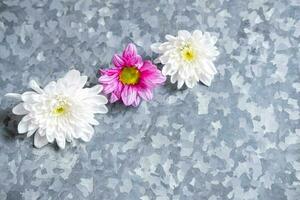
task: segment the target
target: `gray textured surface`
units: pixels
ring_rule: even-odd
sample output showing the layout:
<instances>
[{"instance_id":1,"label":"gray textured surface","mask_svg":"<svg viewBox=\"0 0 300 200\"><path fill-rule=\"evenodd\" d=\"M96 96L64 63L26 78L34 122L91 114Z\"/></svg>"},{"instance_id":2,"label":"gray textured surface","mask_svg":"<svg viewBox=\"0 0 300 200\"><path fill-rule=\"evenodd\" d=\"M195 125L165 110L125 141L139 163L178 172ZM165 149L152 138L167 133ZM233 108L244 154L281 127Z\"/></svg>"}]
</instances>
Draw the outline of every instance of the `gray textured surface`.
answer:
<instances>
[{"instance_id":1,"label":"gray textured surface","mask_svg":"<svg viewBox=\"0 0 300 200\"><path fill-rule=\"evenodd\" d=\"M19 200L77 199L162 200L174 199L195 200L286 200L298 200L300 196L300 169L299 80L300 0L212 0L126 1L112 0L108 1L74 0L1 0L0 5L0 97L1 106L0 119L0 199ZM16 135L16 125L19 119L9 111L15 103L2 97L6 92L22 92L28 89L27 84L30 79L35 79L43 85L64 75L72 65L89 76L91 84L96 84L96 69L108 67L113 53L120 52L127 43L131 41L138 45L140 53L145 57L155 58L150 49L150 43L162 40L165 34L176 34L179 29L210 31L219 37L218 46L221 54L216 63L219 72L210 88L198 84L194 89L178 91L169 83L155 91L155 99L148 103L143 102L138 108L126 108L119 104L109 105L109 115L98 115L101 123L96 129L96 134L90 143L79 142L67 146L66 150L59 150L52 144L38 150L32 147L32 138Z\"/></svg>"}]
</instances>

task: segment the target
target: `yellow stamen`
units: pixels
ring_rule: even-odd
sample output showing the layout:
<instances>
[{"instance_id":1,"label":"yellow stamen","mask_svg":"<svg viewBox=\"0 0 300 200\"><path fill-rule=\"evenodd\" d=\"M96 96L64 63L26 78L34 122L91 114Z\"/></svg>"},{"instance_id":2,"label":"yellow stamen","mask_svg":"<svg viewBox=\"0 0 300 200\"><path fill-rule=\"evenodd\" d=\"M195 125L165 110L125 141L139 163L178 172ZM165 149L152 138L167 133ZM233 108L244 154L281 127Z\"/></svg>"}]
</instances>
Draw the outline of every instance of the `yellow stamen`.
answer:
<instances>
[{"instance_id":1,"label":"yellow stamen","mask_svg":"<svg viewBox=\"0 0 300 200\"><path fill-rule=\"evenodd\" d=\"M196 51L189 45L184 46L181 50L181 55L183 59L184 60L188 62L191 62L195 60L196 56Z\"/></svg>"},{"instance_id":2,"label":"yellow stamen","mask_svg":"<svg viewBox=\"0 0 300 200\"><path fill-rule=\"evenodd\" d=\"M119 79L123 84L128 85L133 85L138 83L140 77L140 73L136 67L126 67L124 68L123 68L119 76Z\"/></svg>"},{"instance_id":3,"label":"yellow stamen","mask_svg":"<svg viewBox=\"0 0 300 200\"><path fill-rule=\"evenodd\" d=\"M55 116L61 116L67 114L69 111L69 104L64 100L58 97L57 98L57 102L55 106L52 111L52 114Z\"/></svg>"}]
</instances>

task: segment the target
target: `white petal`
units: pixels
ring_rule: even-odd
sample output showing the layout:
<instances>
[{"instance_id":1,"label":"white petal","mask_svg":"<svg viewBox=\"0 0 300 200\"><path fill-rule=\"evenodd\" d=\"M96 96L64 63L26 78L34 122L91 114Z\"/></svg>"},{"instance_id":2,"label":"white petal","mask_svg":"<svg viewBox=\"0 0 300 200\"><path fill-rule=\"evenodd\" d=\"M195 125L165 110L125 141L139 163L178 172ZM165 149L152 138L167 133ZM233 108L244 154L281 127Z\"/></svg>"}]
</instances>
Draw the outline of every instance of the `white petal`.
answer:
<instances>
[{"instance_id":1,"label":"white petal","mask_svg":"<svg viewBox=\"0 0 300 200\"><path fill-rule=\"evenodd\" d=\"M157 53L161 53L160 47L161 43L153 43L150 47L153 52Z\"/></svg>"},{"instance_id":2,"label":"white petal","mask_svg":"<svg viewBox=\"0 0 300 200\"><path fill-rule=\"evenodd\" d=\"M80 77L80 72L78 70L72 69L74 70L71 70L65 75L63 79L68 82L73 82L79 79Z\"/></svg>"},{"instance_id":3,"label":"white petal","mask_svg":"<svg viewBox=\"0 0 300 200\"><path fill-rule=\"evenodd\" d=\"M81 129L80 131L81 128L77 128L72 132L72 136L76 139L80 138L81 136L81 131L80 133Z\"/></svg>"},{"instance_id":4,"label":"white petal","mask_svg":"<svg viewBox=\"0 0 300 200\"><path fill-rule=\"evenodd\" d=\"M28 130L28 128L29 122L22 119L19 123L18 126L18 132L19 134L23 134L27 132Z\"/></svg>"},{"instance_id":5,"label":"white petal","mask_svg":"<svg viewBox=\"0 0 300 200\"><path fill-rule=\"evenodd\" d=\"M29 125L28 123L28 131L35 130L39 129L38 128L38 125L34 124L30 121L28 121ZM28 119L23 119L26 117L22 117L24 118L22 119L26 121ZM26 116L27 116L27 115L26 114Z\"/></svg>"},{"instance_id":6,"label":"white petal","mask_svg":"<svg viewBox=\"0 0 300 200\"><path fill-rule=\"evenodd\" d=\"M201 66L203 70L204 71L209 74L216 74L217 72L217 71L212 61L207 59L204 59L199 62L201 62Z\"/></svg>"},{"instance_id":7,"label":"white petal","mask_svg":"<svg viewBox=\"0 0 300 200\"><path fill-rule=\"evenodd\" d=\"M99 84L97 85L96 85L90 88L85 88L89 90L89 93L93 93L98 94L103 90L103 86Z\"/></svg>"},{"instance_id":8,"label":"white petal","mask_svg":"<svg viewBox=\"0 0 300 200\"><path fill-rule=\"evenodd\" d=\"M54 139L54 135L52 134L48 134L48 133L44 136L46 136L48 141L51 143L53 143L55 138Z\"/></svg>"},{"instance_id":9,"label":"white petal","mask_svg":"<svg viewBox=\"0 0 300 200\"><path fill-rule=\"evenodd\" d=\"M95 110L92 111L95 113L102 113L103 114L108 112L108 110L106 106L104 105L100 105L96 107Z\"/></svg>"},{"instance_id":10,"label":"white petal","mask_svg":"<svg viewBox=\"0 0 300 200\"><path fill-rule=\"evenodd\" d=\"M65 137L66 141L71 142L73 139L72 135L70 131L67 131Z\"/></svg>"},{"instance_id":11,"label":"white petal","mask_svg":"<svg viewBox=\"0 0 300 200\"><path fill-rule=\"evenodd\" d=\"M36 92L30 91L26 91L28 92L24 92L22 95L22 100L27 103L27 100L29 102L33 102L34 100L34 96L38 95L37 94Z\"/></svg>"},{"instance_id":12,"label":"white petal","mask_svg":"<svg viewBox=\"0 0 300 200\"><path fill-rule=\"evenodd\" d=\"M32 119L31 115L29 114L25 115L22 119L24 121L28 121Z\"/></svg>"},{"instance_id":13,"label":"white petal","mask_svg":"<svg viewBox=\"0 0 300 200\"><path fill-rule=\"evenodd\" d=\"M92 126L88 125L84 127L83 130L82 134L81 135L81 139L86 142L90 141L94 133L94 130Z\"/></svg>"},{"instance_id":14,"label":"white petal","mask_svg":"<svg viewBox=\"0 0 300 200\"><path fill-rule=\"evenodd\" d=\"M199 77L200 81L207 86L210 86L213 78L215 76L210 76L206 74L201 74Z\"/></svg>"},{"instance_id":15,"label":"white petal","mask_svg":"<svg viewBox=\"0 0 300 200\"><path fill-rule=\"evenodd\" d=\"M56 138L56 142L59 147L59 148L64 149L65 147L65 142L66 142L64 137L62 138L61 136L60 138Z\"/></svg>"},{"instance_id":16,"label":"white petal","mask_svg":"<svg viewBox=\"0 0 300 200\"><path fill-rule=\"evenodd\" d=\"M53 94L54 93L56 89L56 84L57 86L56 82L52 81L50 82L45 86L44 91L48 94Z\"/></svg>"},{"instance_id":17,"label":"white petal","mask_svg":"<svg viewBox=\"0 0 300 200\"><path fill-rule=\"evenodd\" d=\"M170 79L171 83L174 84L178 79L178 74L176 73L177 74L172 75Z\"/></svg>"},{"instance_id":18,"label":"white petal","mask_svg":"<svg viewBox=\"0 0 300 200\"><path fill-rule=\"evenodd\" d=\"M172 41L178 39L176 37L168 34L165 36L166 40Z\"/></svg>"},{"instance_id":19,"label":"white petal","mask_svg":"<svg viewBox=\"0 0 300 200\"><path fill-rule=\"evenodd\" d=\"M78 88L83 88L86 83L88 79L88 77L86 76L81 76L79 80L80 80L78 84Z\"/></svg>"},{"instance_id":20,"label":"white petal","mask_svg":"<svg viewBox=\"0 0 300 200\"><path fill-rule=\"evenodd\" d=\"M183 39L187 39L191 37L191 36L190 32L189 32L185 30L179 30L178 32L178 36Z\"/></svg>"},{"instance_id":21,"label":"white petal","mask_svg":"<svg viewBox=\"0 0 300 200\"><path fill-rule=\"evenodd\" d=\"M32 136L36 131L38 129L34 129L29 131L28 130L27 137L28 137Z\"/></svg>"},{"instance_id":22,"label":"white petal","mask_svg":"<svg viewBox=\"0 0 300 200\"><path fill-rule=\"evenodd\" d=\"M28 113L28 112L24 107L24 103L19 103L21 104L16 105L12 110L13 113L17 115L24 115Z\"/></svg>"},{"instance_id":23,"label":"white petal","mask_svg":"<svg viewBox=\"0 0 300 200\"><path fill-rule=\"evenodd\" d=\"M40 148L46 145L47 143L48 145L48 141L46 136L40 136L37 132L34 136L34 145L36 148Z\"/></svg>"},{"instance_id":24,"label":"white petal","mask_svg":"<svg viewBox=\"0 0 300 200\"><path fill-rule=\"evenodd\" d=\"M65 76L57 81L58 89L64 91L65 89L74 90L81 89L86 84L88 77L86 76L81 76L79 71L77 70L70 70Z\"/></svg>"},{"instance_id":25,"label":"white petal","mask_svg":"<svg viewBox=\"0 0 300 200\"><path fill-rule=\"evenodd\" d=\"M196 30L193 32L193 36L196 40L200 40L203 36L202 32L200 30Z\"/></svg>"},{"instance_id":26,"label":"white petal","mask_svg":"<svg viewBox=\"0 0 300 200\"><path fill-rule=\"evenodd\" d=\"M38 93L42 94L43 92L43 91L37 83L36 81L32 80L29 82L29 85L32 89Z\"/></svg>"},{"instance_id":27,"label":"white petal","mask_svg":"<svg viewBox=\"0 0 300 200\"><path fill-rule=\"evenodd\" d=\"M86 98L85 97L84 102L90 105L92 104L99 105L107 104L108 102L107 98L105 96L101 95L97 95L97 96Z\"/></svg>"},{"instance_id":28,"label":"white petal","mask_svg":"<svg viewBox=\"0 0 300 200\"><path fill-rule=\"evenodd\" d=\"M107 104L108 103L108 99L104 96L103 95L99 95L95 98L97 99L99 104Z\"/></svg>"},{"instance_id":29,"label":"white petal","mask_svg":"<svg viewBox=\"0 0 300 200\"><path fill-rule=\"evenodd\" d=\"M172 69L172 66L169 64L167 64L163 66L162 70L162 74L166 76L167 75L169 75L169 73Z\"/></svg>"},{"instance_id":30,"label":"white petal","mask_svg":"<svg viewBox=\"0 0 300 200\"><path fill-rule=\"evenodd\" d=\"M195 81L191 78L186 80L185 81L185 82L188 88L193 88L195 85Z\"/></svg>"},{"instance_id":31,"label":"white petal","mask_svg":"<svg viewBox=\"0 0 300 200\"><path fill-rule=\"evenodd\" d=\"M174 63L168 63L165 65L164 66L162 70L162 74L164 75L168 75L172 76L173 75L177 72L178 68L178 67L179 66Z\"/></svg>"},{"instance_id":32,"label":"white petal","mask_svg":"<svg viewBox=\"0 0 300 200\"><path fill-rule=\"evenodd\" d=\"M167 54L163 54L163 55L159 57L160 61L162 64L166 64L169 60L169 55Z\"/></svg>"},{"instance_id":33,"label":"white petal","mask_svg":"<svg viewBox=\"0 0 300 200\"><path fill-rule=\"evenodd\" d=\"M184 82L184 80L180 79L178 79L177 88L179 89L183 86Z\"/></svg>"},{"instance_id":34,"label":"white petal","mask_svg":"<svg viewBox=\"0 0 300 200\"><path fill-rule=\"evenodd\" d=\"M21 100L21 94L15 93L8 93L4 95L7 97L9 97L14 98L20 100Z\"/></svg>"},{"instance_id":35,"label":"white petal","mask_svg":"<svg viewBox=\"0 0 300 200\"><path fill-rule=\"evenodd\" d=\"M99 122L95 119L93 118L89 120L89 123L93 125L99 125Z\"/></svg>"},{"instance_id":36,"label":"white petal","mask_svg":"<svg viewBox=\"0 0 300 200\"><path fill-rule=\"evenodd\" d=\"M183 67L182 65L179 71L179 75L182 79L186 80L190 75L188 67L184 65Z\"/></svg>"}]
</instances>

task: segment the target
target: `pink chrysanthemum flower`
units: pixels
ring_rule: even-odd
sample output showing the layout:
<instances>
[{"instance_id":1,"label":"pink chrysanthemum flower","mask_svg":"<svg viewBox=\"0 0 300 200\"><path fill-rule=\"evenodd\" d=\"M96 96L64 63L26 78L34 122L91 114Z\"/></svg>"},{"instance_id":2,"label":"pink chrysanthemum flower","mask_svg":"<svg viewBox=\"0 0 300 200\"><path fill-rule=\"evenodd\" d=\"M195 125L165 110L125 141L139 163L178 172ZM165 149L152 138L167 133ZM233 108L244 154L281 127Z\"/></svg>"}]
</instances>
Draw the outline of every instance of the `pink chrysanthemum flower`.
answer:
<instances>
[{"instance_id":1,"label":"pink chrysanthemum flower","mask_svg":"<svg viewBox=\"0 0 300 200\"><path fill-rule=\"evenodd\" d=\"M157 68L150 60L143 61L141 56L137 54L137 50L135 44L128 44L128 45L123 52L122 56L115 54L112 60L115 67L110 69L100 70L101 74L99 81L104 87L103 93L110 94L110 102L112 103L117 101L121 99L126 106L132 105L134 106L138 106L142 98L147 101L152 99L153 95L153 89L157 86L164 83L166 79Z\"/></svg>"}]
</instances>

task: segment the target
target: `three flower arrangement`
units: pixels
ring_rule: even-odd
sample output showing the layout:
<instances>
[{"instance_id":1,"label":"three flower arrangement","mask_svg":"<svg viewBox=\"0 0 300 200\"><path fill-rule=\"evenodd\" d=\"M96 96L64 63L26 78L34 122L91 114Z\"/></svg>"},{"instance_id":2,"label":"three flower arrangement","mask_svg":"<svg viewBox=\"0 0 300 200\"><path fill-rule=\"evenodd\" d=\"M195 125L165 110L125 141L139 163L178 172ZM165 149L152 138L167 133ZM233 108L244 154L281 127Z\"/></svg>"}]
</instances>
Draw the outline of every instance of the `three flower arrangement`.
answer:
<instances>
[{"instance_id":1,"label":"three flower arrangement","mask_svg":"<svg viewBox=\"0 0 300 200\"><path fill-rule=\"evenodd\" d=\"M84 141L90 141L94 133L93 125L98 125L98 121L95 118L95 114L99 113L103 114L108 112L106 105L108 100L101 92L109 96L109 102L113 103L120 100L126 106L138 106L142 100L148 101L153 98L153 89L162 84L166 81L166 76L170 76L171 83L177 83L177 87L180 88L185 84L188 88L194 87L199 80L208 87L217 71L213 63L219 53L215 45L217 38L206 33L196 30L192 33L183 30L178 32L177 36L166 35L167 42L151 44L151 50L161 55L154 61L163 64L162 72L149 60L143 60L137 52L135 44L128 44L121 55L115 54L112 59L113 67L109 69L100 70L101 75L98 81L100 84L90 88L84 88L87 81L87 76L82 76L78 70L70 70L64 77L49 83L42 89L34 80L30 81L29 85L33 91L27 91L22 94L10 93L5 95L22 101L11 110L15 115L25 115L18 125L18 133L23 134L27 133L27 137L34 135L34 146L40 148L47 144L55 141L60 148L64 149L66 143L80 138Z\"/></svg>"}]
</instances>

